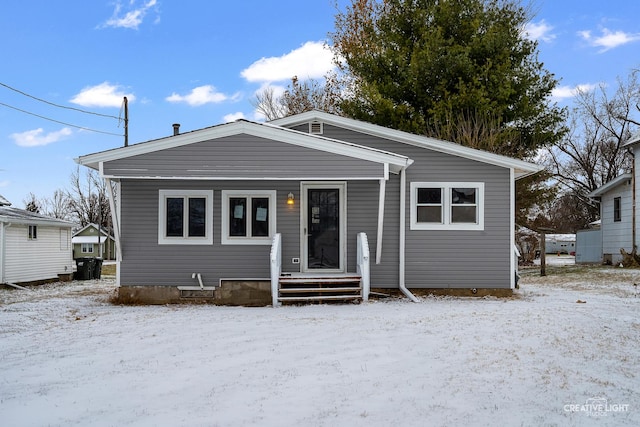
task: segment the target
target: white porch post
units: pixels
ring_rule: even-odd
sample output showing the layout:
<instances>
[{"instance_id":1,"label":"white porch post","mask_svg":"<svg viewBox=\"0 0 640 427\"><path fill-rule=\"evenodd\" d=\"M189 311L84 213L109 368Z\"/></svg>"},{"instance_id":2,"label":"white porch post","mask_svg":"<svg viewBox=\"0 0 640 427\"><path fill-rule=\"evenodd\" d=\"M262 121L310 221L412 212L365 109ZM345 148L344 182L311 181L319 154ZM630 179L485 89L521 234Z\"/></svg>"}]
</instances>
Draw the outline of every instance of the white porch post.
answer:
<instances>
[{"instance_id":1,"label":"white porch post","mask_svg":"<svg viewBox=\"0 0 640 427\"><path fill-rule=\"evenodd\" d=\"M384 215L385 202L386 184L386 179L380 179L379 184L380 187L379 194L378 223L377 228L376 255L376 264L380 264L381 260L382 250L383 233Z\"/></svg>"},{"instance_id":2,"label":"white porch post","mask_svg":"<svg viewBox=\"0 0 640 427\"><path fill-rule=\"evenodd\" d=\"M105 178L108 194L109 192L109 199L112 222L114 232L114 236L116 244L116 257L118 262L122 260L122 255L120 235L120 227L119 214L116 208L115 198L114 196L111 179Z\"/></svg>"}]
</instances>

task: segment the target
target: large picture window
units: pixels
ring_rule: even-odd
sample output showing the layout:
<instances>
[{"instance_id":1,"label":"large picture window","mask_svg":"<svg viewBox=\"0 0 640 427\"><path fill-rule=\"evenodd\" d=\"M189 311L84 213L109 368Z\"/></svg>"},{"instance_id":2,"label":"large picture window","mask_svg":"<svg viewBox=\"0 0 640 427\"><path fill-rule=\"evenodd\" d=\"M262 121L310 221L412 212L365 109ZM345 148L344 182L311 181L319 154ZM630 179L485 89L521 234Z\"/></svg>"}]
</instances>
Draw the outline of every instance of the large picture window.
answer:
<instances>
[{"instance_id":1,"label":"large picture window","mask_svg":"<svg viewBox=\"0 0 640 427\"><path fill-rule=\"evenodd\" d=\"M414 182L410 184L411 193L410 197L411 213L411 230L435 230L439 229L464 230L484 230L484 183L462 182Z\"/></svg>"},{"instance_id":2,"label":"large picture window","mask_svg":"<svg viewBox=\"0 0 640 427\"><path fill-rule=\"evenodd\" d=\"M270 244L272 236L275 232L276 222L275 206L276 192L271 190L240 191L235 190L222 191L222 217L221 244Z\"/></svg>"},{"instance_id":3,"label":"large picture window","mask_svg":"<svg viewBox=\"0 0 640 427\"><path fill-rule=\"evenodd\" d=\"M159 190L159 219L158 240L159 244L213 244L213 210L212 206L213 196L213 191L201 190Z\"/></svg>"}]
</instances>

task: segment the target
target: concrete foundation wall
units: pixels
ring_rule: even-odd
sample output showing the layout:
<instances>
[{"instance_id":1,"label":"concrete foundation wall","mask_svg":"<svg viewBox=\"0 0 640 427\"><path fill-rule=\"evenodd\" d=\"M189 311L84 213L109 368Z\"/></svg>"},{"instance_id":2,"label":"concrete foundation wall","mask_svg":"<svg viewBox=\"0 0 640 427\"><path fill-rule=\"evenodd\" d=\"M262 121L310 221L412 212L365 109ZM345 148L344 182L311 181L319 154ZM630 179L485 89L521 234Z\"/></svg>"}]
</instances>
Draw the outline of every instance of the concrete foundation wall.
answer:
<instances>
[{"instance_id":1,"label":"concrete foundation wall","mask_svg":"<svg viewBox=\"0 0 640 427\"><path fill-rule=\"evenodd\" d=\"M207 303L217 305L242 306L266 306L272 304L271 291L271 285L269 281L223 280L220 287L200 289L196 287L181 290L176 286L120 286L114 302L122 304L167 304L190 303Z\"/></svg>"}]
</instances>

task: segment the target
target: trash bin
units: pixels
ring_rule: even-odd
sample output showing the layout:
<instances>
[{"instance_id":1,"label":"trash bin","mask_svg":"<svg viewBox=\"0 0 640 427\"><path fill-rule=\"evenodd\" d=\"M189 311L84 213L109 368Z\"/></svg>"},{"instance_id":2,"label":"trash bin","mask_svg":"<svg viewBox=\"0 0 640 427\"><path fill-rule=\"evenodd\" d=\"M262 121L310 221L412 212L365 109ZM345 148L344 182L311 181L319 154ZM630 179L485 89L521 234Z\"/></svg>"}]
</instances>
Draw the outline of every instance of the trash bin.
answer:
<instances>
[{"instance_id":1,"label":"trash bin","mask_svg":"<svg viewBox=\"0 0 640 427\"><path fill-rule=\"evenodd\" d=\"M74 275L74 279L79 280L89 280L93 278L94 260L95 259L83 257L76 259L76 272Z\"/></svg>"},{"instance_id":2,"label":"trash bin","mask_svg":"<svg viewBox=\"0 0 640 427\"><path fill-rule=\"evenodd\" d=\"M103 259L98 257L94 258L93 259L93 279L101 279L101 269L103 261Z\"/></svg>"}]
</instances>

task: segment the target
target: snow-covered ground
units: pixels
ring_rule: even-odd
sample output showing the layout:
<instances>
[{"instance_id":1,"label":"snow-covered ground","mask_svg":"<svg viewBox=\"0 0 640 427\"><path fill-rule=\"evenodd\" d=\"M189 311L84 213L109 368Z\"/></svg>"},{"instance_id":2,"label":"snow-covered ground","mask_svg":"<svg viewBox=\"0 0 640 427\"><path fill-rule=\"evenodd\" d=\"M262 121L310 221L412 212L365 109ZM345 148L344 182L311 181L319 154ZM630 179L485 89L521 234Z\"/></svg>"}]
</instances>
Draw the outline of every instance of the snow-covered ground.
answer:
<instances>
[{"instance_id":1,"label":"snow-covered ground","mask_svg":"<svg viewBox=\"0 0 640 427\"><path fill-rule=\"evenodd\" d=\"M542 279L535 269L525 271L516 297L507 299L481 298L422 297L417 304L404 299L385 299L357 305L318 305L272 308L239 308L204 305L114 306L107 301L114 288L113 279L46 285L27 291L0 289L0 424L6 426L465 426L640 426L640 300L632 284L640 281L640 271L596 268L574 273L550 274Z\"/></svg>"}]
</instances>

